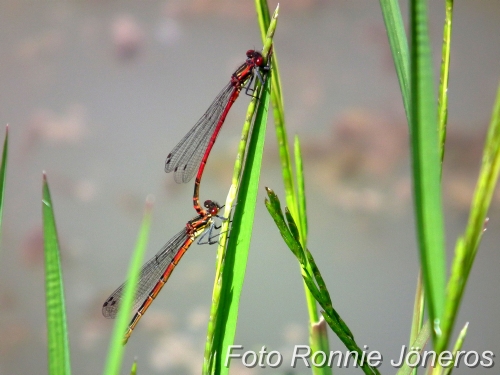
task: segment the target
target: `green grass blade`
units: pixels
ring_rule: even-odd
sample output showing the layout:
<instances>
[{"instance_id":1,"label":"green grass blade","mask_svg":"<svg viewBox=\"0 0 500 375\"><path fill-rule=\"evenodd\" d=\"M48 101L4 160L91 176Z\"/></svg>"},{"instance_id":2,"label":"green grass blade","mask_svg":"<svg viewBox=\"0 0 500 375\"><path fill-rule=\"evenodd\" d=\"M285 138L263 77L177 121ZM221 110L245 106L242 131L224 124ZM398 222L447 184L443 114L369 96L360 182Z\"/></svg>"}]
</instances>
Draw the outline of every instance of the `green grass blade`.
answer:
<instances>
[{"instance_id":1,"label":"green grass blade","mask_svg":"<svg viewBox=\"0 0 500 375\"><path fill-rule=\"evenodd\" d=\"M127 282L124 289L124 294L116 320L113 331L108 352L107 359L103 375L119 375L123 357L124 349L123 341L125 332L128 326L134 297L138 281L139 272L142 264L143 256L147 246L148 238L151 222L151 215L153 200L148 197L146 204L145 211L135 248L132 257L127 275Z\"/></svg>"},{"instance_id":2,"label":"green grass blade","mask_svg":"<svg viewBox=\"0 0 500 375\"><path fill-rule=\"evenodd\" d=\"M328 314L324 311L322 311L322 315L330 327L337 335L347 348L349 352L354 352L358 353L358 359L357 364L366 375L381 375L377 368L370 366L367 362L361 363L361 359L363 354L363 350L358 346L352 337L345 332L339 322L334 319Z\"/></svg>"},{"instance_id":3,"label":"green grass blade","mask_svg":"<svg viewBox=\"0 0 500 375\"><path fill-rule=\"evenodd\" d=\"M224 340L226 323L223 317L219 317L220 311L224 312L224 308L226 301L222 300L231 292L226 289L228 284L223 282L226 273L230 275L227 277L232 277L232 267L225 271L226 261L227 241L227 237L229 226L229 220L225 220L222 224L220 232L217 256L216 272L213 290L209 324L208 324L203 366L202 374L213 374L217 366L220 368L220 348ZM224 217L230 217L242 179L242 168L246 153L251 126L254 121L254 115L258 104L262 104L262 88L259 81L257 83L256 92L258 93L251 101L248 107L246 118L243 128L233 173L232 183L225 204L225 208ZM272 44L272 40L277 24L277 12L267 32L262 54L266 61ZM240 209L240 205L236 205L235 214ZM231 340L235 337L229 333L228 336ZM235 224L233 222L231 229L232 232ZM246 261L245 259L243 267L246 268ZM268 75L265 82L270 80ZM266 95L270 95L267 91Z\"/></svg>"},{"instance_id":4,"label":"green grass blade","mask_svg":"<svg viewBox=\"0 0 500 375\"><path fill-rule=\"evenodd\" d=\"M285 242L297 258L301 266L302 275L304 282L312 295L324 310L322 314L325 321L344 344L349 351L354 351L358 353L358 364L367 375L379 374L378 370L369 366L367 363L361 364L360 361L362 353L362 349L356 344L352 333L348 327L333 307L329 292L312 255L307 248L303 249L299 240L296 224L290 212L285 207L285 216L281 212L281 208L278 197L271 189L267 188L268 198L265 203L268 210L275 222ZM325 330L321 328L322 322L321 318L318 323L312 324L311 331L312 336L311 341L318 344L323 344L323 340L327 339L327 335ZM331 373L332 370L327 367L313 367L314 373ZM307 262L301 259L305 256L307 257ZM285 225L285 218L286 217L287 222ZM328 343L324 344L328 347Z\"/></svg>"},{"instance_id":5,"label":"green grass blade","mask_svg":"<svg viewBox=\"0 0 500 375\"><path fill-rule=\"evenodd\" d=\"M447 346L451 335L451 331L457 314L467 279L464 275L466 272L467 248L466 243L463 237L460 237L457 241L452 265L450 278L448 283L447 298L443 319L442 330L443 334L437 344L435 350L440 351L445 350Z\"/></svg>"},{"instance_id":6,"label":"green grass blade","mask_svg":"<svg viewBox=\"0 0 500 375\"><path fill-rule=\"evenodd\" d=\"M412 343L416 340L421 330L423 322L424 316L424 310L425 304L424 291L422 283L422 276L421 272L419 272L415 297L413 313L410 340L410 348ZM412 372L413 375L417 375L417 368L414 368Z\"/></svg>"},{"instance_id":7,"label":"green grass blade","mask_svg":"<svg viewBox=\"0 0 500 375\"><path fill-rule=\"evenodd\" d=\"M446 267L444 245L444 230L441 197L440 170L440 161L438 149L437 112L434 91L428 30L427 5L425 0L412 0L410 8L411 20L410 24L411 36L411 142L413 185L416 216L417 232L424 285L428 306L429 316L434 325L433 332L434 341L440 334L440 320L444 311L446 274Z\"/></svg>"},{"instance_id":8,"label":"green grass blade","mask_svg":"<svg viewBox=\"0 0 500 375\"><path fill-rule=\"evenodd\" d=\"M278 115L283 119L282 121L284 124L284 119L283 100L281 90L281 83L278 65L277 55L273 53L272 67L275 74L273 78L272 87L272 92L271 101L273 108L277 108L279 112L274 112L274 116ZM267 31L272 20L269 11L268 5L266 0L256 0L256 12L257 12L259 28L261 32L261 37L264 42L267 38ZM275 15L279 10L279 3L275 10ZM275 51L273 47L274 53Z\"/></svg>"},{"instance_id":9,"label":"green grass blade","mask_svg":"<svg viewBox=\"0 0 500 375\"><path fill-rule=\"evenodd\" d=\"M459 334L452 353L453 353L453 358L456 358L457 352L460 351L463 345L467 332L469 323L466 323L463 328ZM455 367L455 362L453 362L450 366L444 369L443 374L444 375L451 375L453 370Z\"/></svg>"},{"instance_id":10,"label":"green grass blade","mask_svg":"<svg viewBox=\"0 0 500 375\"><path fill-rule=\"evenodd\" d=\"M48 351L48 373L51 375L67 375L71 374L70 356L65 306L64 292L60 259L60 252L55 219L49 188L45 172L43 176L42 205L43 226L44 238L45 272L46 308Z\"/></svg>"},{"instance_id":11,"label":"green grass blade","mask_svg":"<svg viewBox=\"0 0 500 375\"><path fill-rule=\"evenodd\" d=\"M6 173L8 154L8 126L7 124L3 148L2 156L2 160L0 168L0 235L1 233L3 213L4 197L5 189Z\"/></svg>"},{"instance_id":12,"label":"green grass blade","mask_svg":"<svg viewBox=\"0 0 500 375\"><path fill-rule=\"evenodd\" d=\"M329 293L325 283L312 255L308 249L304 249L310 266L316 283L319 290L321 294L321 298L318 301L323 309L325 310L329 317L335 320L342 331L342 334L346 335L353 341L351 344L358 346L354 343L354 339L353 335L351 331L335 310ZM349 343L344 342L350 350ZM335 331L340 337L339 333Z\"/></svg>"},{"instance_id":13,"label":"green grass blade","mask_svg":"<svg viewBox=\"0 0 500 375\"><path fill-rule=\"evenodd\" d=\"M307 224L305 212L305 201L303 201L304 216L300 216L299 198L296 193L290 154L289 150L287 133L285 123L284 105L283 100L277 53L274 47L272 60L273 78L272 87L273 87L271 99L280 159L287 206L293 216L299 224L300 232L304 234L303 243L306 244L307 230ZM309 329L310 335L310 344L313 354L317 351L329 352L328 342L327 338L317 341L318 335L312 333L313 328L319 321L319 317L315 300L305 284L304 288L310 323ZM267 1L263 0L255 0L261 34L263 35L268 25L270 19ZM316 366L312 369L316 375L332 373L325 367L319 371Z\"/></svg>"},{"instance_id":14,"label":"green grass blade","mask_svg":"<svg viewBox=\"0 0 500 375\"><path fill-rule=\"evenodd\" d=\"M295 238L287 224L283 215L279 199L272 189L266 187L267 194L269 199L265 199L265 204L271 216L275 222L278 229L282 237L289 248L298 260L302 268L307 268L307 261L302 247L299 241Z\"/></svg>"},{"instance_id":15,"label":"green grass blade","mask_svg":"<svg viewBox=\"0 0 500 375\"><path fill-rule=\"evenodd\" d=\"M497 182L500 169L500 85L499 85L496 99L484 149L481 168L471 207L471 211L465 233L457 240L448 289L445 313L442 326L443 334L436 349L443 350L447 347L451 335L465 287L475 258L484 229L486 217Z\"/></svg>"},{"instance_id":16,"label":"green grass blade","mask_svg":"<svg viewBox=\"0 0 500 375\"><path fill-rule=\"evenodd\" d=\"M227 250L223 259L224 266L221 278L217 280L216 284L220 284L220 291L219 300L216 306L215 323L211 340L207 342L205 361L208 366L204 367L204 373L229 374L229 361L226 367L226 356L228 347L234 343L237 322L239 302L244 279L251 237L258 190L269 103L271 79L267 79L261 94L255 118L241 178L241 182L231 228L231 236L228 241Z\"/></svg>"},{"instance_id":17,"label":"green grass blade","mask_svg":"<svg viewBox=\"0 0 500 375\"><path fill-rule=\"evenodd\" d=\"M430 337L431 331L431 326L428 320L423 326L418 335L415 341L412 343L411 348L418 348L415 350L419 353L421 353L426 344ZM398 370L397 375L409 375L413 372L414 368L410 367L406 361L405 361L402 367ZM415 361L411 355L409 362Z\"/></svg>"},{"instance_id":18,"label":"green grass blade","mask_svg":"<svg viewBox=\"0 0 500 375\"><path fill-rule=\"evenodd\" d=\"M225 268L226 264L225 260L227 248L227 236L229 228L229 220L225 220L222 224L219 237L219 244L217 254L216 270L212 296L212 302L210 312L210 318L207 330L207 336L204 355L204 360L202 373L206 375L214 373L217 349L220 347L220 340L224 333L224 328L219 321L217 317L223 306L221 299L223 283L221 281L225 272ZM251 125L253 121L256 110L259 94L251 100L248 107L246 118L242 131L238 152L234 167L232 182L225 204L225 211L223 216L229 218L234 205L241 181L241 173L245 157L245 152L247 148ZM234 208L238 210L238 205Z\"/></svg>"},{"instance_id":19,"label":"green grass blade","mask_svg":"<svg viewBox=\"0 0 500 375\"><path fill-rule=\"evenodd\" d=\"M130 375L136 375L137 373L137 359L135 359L131 367Z\"/></svg>"},{"instance_id":20,"label":"green grass blade","mask_svg":"<svg viewBox=\"0 0 500 375\"><path fill-rule=\"evenodd\" d=\"M307 243L308 230L307 213L306 206L305 185L305 181L304 177L302 156L301 152L300 143L298 136L295 137L294 150L295 159L297 182L297 188L298 186L297 194L298 210L299 214L298 217L300 221L299 226L301 233L301 241L303 246L305 247Z\"/></svg>"},{"instance_id":21,"label":"green grass blade","mask_svg":"<svg viewBox=\"0 0 500 375\"><path fill-rule=\"evenodd\" d=\"M466 277L467 277L473 264L483 232L487 213L490 207L494 191L498 180L500 168L500 83L497 90L497 95L484 149L482 163L477 186L474 194L469 221L466 229L465 238L470 251L468 252Z\"/></svg>"},{"instance_id":22,"label":"green grass blade","mask_svg":"<svg viewBox=\"0 0 500 375\"><path fill-rule=\"evenodd\" d=\"M410 59L407 39L398 0L380 0L381 8L392 54L400 86L404 106L407 118L408 124L411 124L411 108L410 75Z\"/></svg>"},{"instance_id":23,"label":"green grass blade","mask_svg":"<svg viewBox=\"0 0 500 375\"><path fill-rule=\"evenodd\" d=\"M299 138L295 136L294 149L296 171L297 183L297 195L296 200L298 208L298 229L300 233L300 242L303 248L307 249L308 224L307 217L305 187L305 183L302 158ZM317 313L316 298L311 294L311 290L309 284L305 290L306 300L311 321L310 330L310 338L311 350L313 354L319 351L327 353L330 352L328 337L325 330L314 330L319 323L317 317ZM334 372L327 366L322 367L313 367L313 373L317 375L325 375ZM308 274L315 272L307 261L306 266ZM289 225L293 222L293 218L289 221Z\"/></svg>"},{"instance_id":24,"label":"green grass blade","mask_svg":"<svg viewBox=\"0 0 500 375\"><path fill-rule=\"evenodd\" d=\"M288 143L288 139L285 124L284 106L282 94L280 74L278 63L278 58L276 48L273 48L272 69L273 73L272 78L272 86L271 101L273 109L273 115L275 124L275 128L279 149L279 153L282 169L285 191L286 201L287 205L296 219L298 212L291 160ZM269 9L266 0L255 0L256 7L261 34L264 39L266 32L272 19L269 15ZM275 13L279 8L277 7Z\"/></svg>"},{"instance_id":25,"label":"green grass blade","mask_svg":"<svg viewBox=\"0 0 500 375\"><path fill-rule=\"evenodd\" d=\"M450 59L452 26L453 14L453 6L454 0L446 0L445 13L445 23L443 35L442 57L439 94L438 101L438 113L439 135L440 155L441 163L444 158L448 109L448 96L449 74Z\"/></svg>"}]
</instances>

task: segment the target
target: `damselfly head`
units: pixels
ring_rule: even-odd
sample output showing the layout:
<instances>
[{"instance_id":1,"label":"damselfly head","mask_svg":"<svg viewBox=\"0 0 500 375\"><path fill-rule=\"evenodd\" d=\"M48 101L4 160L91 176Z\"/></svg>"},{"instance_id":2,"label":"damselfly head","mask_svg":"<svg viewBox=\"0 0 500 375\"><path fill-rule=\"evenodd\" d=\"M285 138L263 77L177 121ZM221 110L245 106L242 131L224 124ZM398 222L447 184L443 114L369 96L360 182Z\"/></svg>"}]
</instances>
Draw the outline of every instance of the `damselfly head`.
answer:
<instances>
[{"instance_id":1,"label":"damselfly head","mask_svg":"<svg viewBox=\"0 0 500 375\"><path fill-rule=\"evenodd\" d=\"M220 208L218 204L215 202L210 200L206 200L204 203L204 205L208 212L211 216L214 216L218 214Z\"/></svg>"},{"instance_id":2,"label":"damselfly head","mask_svg":"<svg viewBox=\"0 0 500 375\"><path fill-rule=\"evenodd\" d=\"M263 65L264 60L261 54L258 52L254 50L248 50L246 53L248 60L247 62L252 62L254 65L259 67Z\"/></svg>"}]
</instances>

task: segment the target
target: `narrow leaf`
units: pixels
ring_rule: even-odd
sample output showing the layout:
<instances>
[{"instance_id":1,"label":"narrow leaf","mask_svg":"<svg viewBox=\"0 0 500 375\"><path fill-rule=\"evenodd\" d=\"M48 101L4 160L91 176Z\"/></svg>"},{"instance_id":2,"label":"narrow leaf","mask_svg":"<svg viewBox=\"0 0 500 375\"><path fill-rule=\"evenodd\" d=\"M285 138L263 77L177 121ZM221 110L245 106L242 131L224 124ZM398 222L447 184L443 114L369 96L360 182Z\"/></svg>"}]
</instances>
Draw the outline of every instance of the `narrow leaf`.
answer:
<instances>
[{"instance_id":1,"label":"narrow leaf","mask_svg":"<svg viewBox=\"0 0 500 375\"><path fill-rule=\"evenodd\" d=\"M367 362L361 363L362 354L362 350L356 343L352 337L345 332L339 322L334 319L330 316L324 311L322 311L322 315L332 330L333 330L348 349L349 351L358 353L357 360L358 365L366 375L380 375L379 371L375 368L371 367Z\"/></svg>"},{"instance_id":2,"label":"narrow leaf","mask_svg":"<svg viewBox=\"0 0 500 375\"><path fill-rule=\"evenodd\" d=\"M437 349L444 350L449 342L460 304L475 257L483 234L486 217L497 182L500 170L500 86L499 84L493 112L484 149L480 173L471 206L471 210L465 234L457 240L448 289L445 314L443 321L443 334Z\"/></svg>"},{"instance_id":3,"label":"narrow leaf","mask_svg":"<svg viewBox=\"0 0 500 375\"><path fill-rule=\"evenodd\" d=\"M45 281L47 332L48 350L48 373L51 375L67 375L71 374L70 356L65 306L64 292L60 259L60 251L54 213L48 184L45 171L43 177L42 206L44 241L45 267Z\"/></svg>"},{"instance_id":4,"label":"narrow leaf","mask_svg":"<svg viewBox=\"0 0 500 375\"><path fill-rule=\"evenodd\" d=\"M398 0L380 0L381 7L390 46L398 78L405 110L409 125L411 121L410 64L410 58L407 39Z\"/></svg>"},{"instance_id":5,"label":"narrow leaf","mask_svg":"<svg viewBox=\"0 0 500 375\"><path fill-rule=\"evenodd\" d=\"M453 13L453 6L454 0L445 0L445 22L443 36L442 56L440 82L439 92L438 111L439 135L440 158L442 163L444 157L445 144L446 136L446 131L448 112L448 97L449 75L452 27Z\"/></svg>"},{"instance_id":6,"label":"narrow leaf","mask_svg":"<svg viewBox=\"0 0 500 375\"><path fill-rule=\"evenodd\" d=\"M206 375L213 374L216 368L220 368L221 354L220 349L223 341L226 336L227 313L225 309L227 296L232 296L231 288L233 273L233 265L226 262L227 246L227 236L229 232L229 220L225 220L222 225L217 256L216 272L212 296L212 303L210 313L210 318L207 330L207 335L202 373ZM242 167L247 161L244 156L250 153L250 147L256 148L256 144L248 145L248 138L253 124L261 124L267 120L267 109L260 114L255 115L256 107L258 112L262 105L268 105L264 96L269 94L258 80L256 88L257 95L253 97L248 107L246 119L243 128L233 173L232 183L225 204L225 217L229 218L242 183L242 176L246 172L242 172ZM262 53L264 59L269 59L272 40L277 24L277 15L268 30ZM240 251L245 261L240 261L239 265L243 270L236 279L235 283L243 282L244 271L248 249ZM234 217L239 216L238 211L244 210L244 205L238 204L235 209ZM238 221L233 221L231 228L231 233L242 224ZM231 342L234 338L234 332L229 331L227 336ZM270 82L269 72L264 78L267 86ZM229 264L229 268L226 272L225 267ZM225 276L230 281L224 282ZM221 312L226 315L220 317ZM239 296L235 301L239 302ZM239 248L236 253L240 254ZM250 204L251 198L248 202L243 201ZM246 190L246 185L242 185ZM253 223L253 213L251 217Z\"/></svg>"},{"instance_id":7,"label":"narrow leaf","mask_svg":"<svg viewBox=\"0 0 500 375\"><path fill-rule=\"evenodd\" d=\"M3 148L2 156L2 160L0 168L0 233L1 235L2 221L3 216L4 196L5 192L6 172L7 165L8 149L8 126L7 124Z\"/></svg>"},{"instance_id":8,"label":"narrow leaf","mask_svg":"<svg viewBox=\"0 0 500 375\"><path fill-rule=\"evenodd\" d=\"M258 191L260 173L266 130L271 80L267 79L258 106L241 181L242 188L238 193L238 204L235 210L224 266L225 271L222 278L221 297L221 302L217 316L217 322L223 331L219 345L215 352L215 374L229 374L229 366L225 366L227 349L234 343L238 313L239 301L243 284L249 250Z\"/></svg>"},{"instance_id":9,"label":"narrow leaf","mask_svg":"<svg viewBox=\"0 0 500 375\"><path fill-rule=\"evenodd\" d=\"M460 351L463 345L467 332L469 324L470 323L466 323L459 334L459 335L453 349L453 358L456 359L458 351ZM446 368L444 369L443 374L444 375L451 375L453 370L455 367L456 360Z\"/></svg>"},{"instance_id":10,"label":"narrow leaf","mask_svg":"<svg viewBox=\"0 0 500 375\"><path fill-rule=\"evenodd\" d=\"M304 268L306 265L306 261L304 257L302 247L300 243L293 235L285 221L285 220L281 211L280 203L277 197L272 189L266 188L270 200L266 200L265 204L272 218L273 218L282 237L289 248L299 261L299 262Z\"/></svg>"},{"instance_id":11,"label":"narrow leaf","mask_svg":"<svg viewBox=\"0 0 500 375\"><path fill-rule=\"evenodd\" d=\"M271 99L280 159L286 200L286 204L293 217L299 225L299 232L304 234L301 240L304 248L306 244L307 228L302 227L302 223L307 223L305 216L299 217L299 206L292 169L285 120L284 107L277 53L275 47L273 51L272 67L273 71L272 94ZM312 327L317 324L319 319L316 302L304 283L304 288L306 300L310 323L310 345L313 355L318 351L329 352L328 340L325 336L320 340L315 340L318 336L312 334ZM259 23L262 35L267 28L269 21L272 25L272 20L269 16L268 6L266 0L256 0L256 5ZM331 370L326 367L321 368L313 367L313 373L316 375L323 375L330 374ZM304 269L300 270L303 274Z\"/></svg>"},{"instance_id":12,"label":"narrow leaf","mask_svg":"<svg viewBox=\"0 0 500 375\"><path fill-rule=\"evenodd\" d=\"M130 375L136 375L137 373L137 359L135 359L133 363L131 368Z\"/></svg>"},{"instance_id":13,"label":"narrow leaf","mask_svg":"<svg viewBox=\"0 0 500 375\"><path fill-rule=\"evenodd\" d=\"M279 154L282 167L282 171L285 188L286 204L289 208L295 218L298 212L295 191L292 168L285 122L284 107L281 86L281 82L276 47L273 48L272 69L273 73L272 78L272 88L271 101L273 109L273 115L275 124L275 128L279 149ZM267 1L263 0L255 0L258 17L259 25L263 39L273 19L269 15L269 11ZM274 15L280 9L277 7Z\"/></svg>"},{"instance_id":14,"label":"narrow leaf","mask_svg":"<svg viewBox=\"0 0 500 375\"><path fill-rule=\"evenodd\" d=\"M151 224L151 214L153 202L153 198L149 196L146 201L145 210L141 226L136 244L129 267L123 296L115 323L110 344L105 368L103 374L106 375L119 375L124 351L123 341L125 333L129 323L133 300L138 282L138 278L144 253L147 247L148 238Z\"/></svg>"},{"instance_id":15,"label":"narrow leaf","mask_svg":"<svg viewBox=\"0 0 500 375\"><path fill-rule=\"evenodd\" d=\"M433 82L428 29L427 7L426 0L412 0L410 8L411 50L411 121L411 143L413 182L417 230L421 265L430 318L434 325L434 338L440 335L440 321L444 310L446 265L444 247L444 230L441 197L440 170L440 161L438 149L437 113Z\"/></svg>"},{"instance_id":16,"label":"narrow leaf","mask_svg":"<svg viewBox=\"0 0 500 375\"><path fill-rule=\"evenodd\" d=\"M300 222L301 235L302 245L306 247L307 241L308 231L307 212L306 205L305 182L301 150L299 138L298 136L295 137L294 150L296 171L297 181L297 191L298 215Z\"/></svg>"},{"instance_id":17,"label":"narrow leaf","mask_svg":"<svg viewBox=\"0 0 500 375\"><path fill-rule=\"evenodd\" d=\"M411 344L411 349L413 349L420 354L424 348L427 342L430 337L431 331L431 326L429 321L427 321L422 328L419 333L415 341ZM398 370L397 375L410 375L414 369L409 366L407 361L405 361L402 367ZM409 363L412 363L413 359L410 359ZM414 357L409 357L412 358Z\"/></svg>"},{"instance_id":18,"label":"narrow leaf","mask_svg":"<svg viewBox=\"0 0 500 375\"><path fill-rule=\"evenodd\" d=\"M420 271L417 280L417 286L415 296L412 323L410 341L410 346L417 338L421 330L423 322L424 316L424 309L425 305L424 300L424 292L422 282L422 276ZM417 368L415 368L412 373L415 375L417 374Z\"/></svg>"}]
</instances>

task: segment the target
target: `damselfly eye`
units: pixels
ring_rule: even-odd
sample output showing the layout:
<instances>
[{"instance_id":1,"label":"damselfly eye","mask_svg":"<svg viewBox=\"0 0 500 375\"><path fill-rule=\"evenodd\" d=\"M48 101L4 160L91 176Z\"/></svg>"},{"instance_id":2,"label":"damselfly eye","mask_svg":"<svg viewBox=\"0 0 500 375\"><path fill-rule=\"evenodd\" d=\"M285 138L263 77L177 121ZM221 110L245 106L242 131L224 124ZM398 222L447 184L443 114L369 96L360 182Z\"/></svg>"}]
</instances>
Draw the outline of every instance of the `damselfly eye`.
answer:
<instances>
[{"instance_id":1,"label":"damselfly eye","mask_svg":"<svg viewBox=\"0 0 500 375\"><path fill-rule=\"evenodd\" d=\"M219 206L214 202L210 200L208 200L204 202L204 205L210 215L214 216L217 215L217 214L219 210Z\"/></svg>"},{"instance_id":2,"label":"damselfly eye","mask_svg":"<svg viewBox=\"0 0 500 375\"><path fill-rule=\"evenodd\" d=\"M249 50L246 52L246 56L249 58L253 57L253 56L255 52L254 50Z\"/></svg>"},{"instance_id":3,"label":"damselfly eye","mask_svg":"<svg viewBox=\"0 0 500 375\"><path fill-rule=\"evenodd\" d=\"M261 66L262 65L264 61L263 62L263 58L264 57L260 56L255 59L255 63L257 66Z\"/></svg>"}]
</instances>

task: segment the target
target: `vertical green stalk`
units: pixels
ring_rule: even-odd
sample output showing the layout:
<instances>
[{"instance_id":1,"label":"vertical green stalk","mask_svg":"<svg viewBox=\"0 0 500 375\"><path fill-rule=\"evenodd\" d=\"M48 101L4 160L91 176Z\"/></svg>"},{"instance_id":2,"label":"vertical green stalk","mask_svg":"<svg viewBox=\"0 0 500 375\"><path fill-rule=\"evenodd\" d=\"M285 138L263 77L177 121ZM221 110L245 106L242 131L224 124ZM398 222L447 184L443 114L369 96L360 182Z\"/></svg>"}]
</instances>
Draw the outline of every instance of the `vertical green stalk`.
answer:
<instances>
[{"instance_id":1,"label":"vertical green stalk","mask_svg":"<svg viewBox=\"0 0 500 375\"><path fill-rule=\"evenodd\" d=\"M273 72L272 79L272 85L273 89L271 95L271 102L273 109L273 114L281 164L287 205L295 218L297 218L298 209L295 195L295 191L291 161L288 143L288 139L285 124L284 107L281 86L281 82L278 64L278 58L275 46L273 49L272 68ZM261 34L263 41L271 20L267 1L263 0L256 0L256 7Z\"/></svg>"},{"instance_id":2,"label":"vertical green stalk","mask_svg":"<svg viewBox=\"0 0 500 375\"><path fill-rule=\"evenodd\" d=\"M299 196L304 193L303 178L297 176L300 185L298 195L295 189L292 167L285 122L284 108L277 54L276 48L273 48L272 71L273 69L272 82L271 104L272 103L276 134L281 164L287 206L291 214L299 225L299 231L304 238L301 239L306 247L307 227L307 220L305 216L305 195ZM310 323L309 327L310 343L312 354L318 351L329 352L328 339L326 335L313 329L319 322L319 318L316 301L304 282L304 289L309 316ZM266 0L255 0L261 34L263 38L270 22L269 9ZM313 371L316 375L331 373L326 366L322 369L313 367ZM301 165L296 165L296 173L301 173ZM302 203L298 204L301 199Z\"/></svg>"},{"instance_id":3,"label":"vertical green stalk","mask_svg":"<svg viewBox=\"0 0 500 375\"><path fill-rule=\"evenodd\" d=\"M411 143L413 182L416 216L417 232L425 293L427 297L429 317L433 325L433 338L435 344L437 336L441 335L440 322L444 309L446 274L444 244L444 230L441 197L440 170L440 162L438 144L437 119L437 112L433 86L432 67L428 31L427 2L423 0L412 0L410 4L411 62Z\"/></svg>"},{"instance_id":4,"label":"vertical green stalk","mask_svg":"<svg viewBox=\"0 0 500 375\"><path fill-rule=\"evenodd\" d=\"M257 111L241 179L240 188L237 193L238 203L235 210L231 227L231 236L227 242L227 249L219 256L214 289L212 306L205 353L203 374L228 374L230 362L227 357L228 347L234 343L238 313L238 308L247 262L253 224L265 135L267 116L268 96L270 80L267 80L262 93ZM226 236L225 233L221 244L225 244ZM228 194L228 200L232 199Z\"/></svg>"},{"instance_id":5,"label":"vertical green stalk","mask_svg":"<svg viewBox=\"0 0 500 375\"><path fill-rule=\"evenodd\" d=\"M205 347L204 360L202 374L206 375L215 373L215 369L217 360L217 353L220 352L220 346L225 334L225 328L223 323L219 318L225 302L221 300L225 294L222 289L226 285L222 281L228 267L226 260L227 250L227 238L229 227L229 220L225 220L221 225L217 254L216 269L212 295L212 301L209 322L207 329L207 337ZM236 161L234 166L232 183L226 199L223 217L230 218L234 203L237 197L237 193L239 189L242 169L244 161L244 157L248 142L248 138L257 103L257 97L254 97L250 103L248 108L245 122L243 128ZM237 204L235 210L239 208Z\"/></svg>"},{"instance_id":6,"label":"vertical green stalk","mask_svg":"<svg viewBox=\"0 0 500 375\"><path fill-rule=\"evenodd\" d=\"M249 105L233 173L233 180L226 200L224 216L229 218L233 207L234 214L231 226L231 236L229 242L227 239L229 220L222 222L217 258L216 273L213 291L209 325L208 325L203 368L203 374L227 374L229 370L229 363L226 359L227 349L234 341L237 321L239 299L244 279L253 223L265 134L271 80L268 74L263 88L257 81L256 94ZM269 27L262 52L263 57L266 61L272 45L272 40L277 24L278 8ZM251 130L250 144L246 144ZM237 204L235 208L234 203L237 198Z\"/></svg>"}]
</instances>

